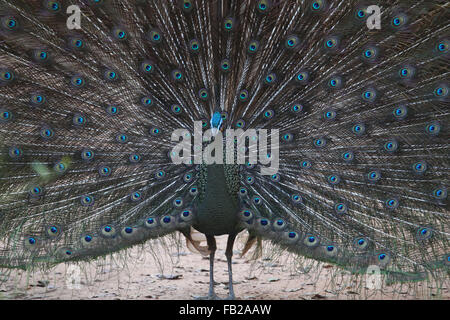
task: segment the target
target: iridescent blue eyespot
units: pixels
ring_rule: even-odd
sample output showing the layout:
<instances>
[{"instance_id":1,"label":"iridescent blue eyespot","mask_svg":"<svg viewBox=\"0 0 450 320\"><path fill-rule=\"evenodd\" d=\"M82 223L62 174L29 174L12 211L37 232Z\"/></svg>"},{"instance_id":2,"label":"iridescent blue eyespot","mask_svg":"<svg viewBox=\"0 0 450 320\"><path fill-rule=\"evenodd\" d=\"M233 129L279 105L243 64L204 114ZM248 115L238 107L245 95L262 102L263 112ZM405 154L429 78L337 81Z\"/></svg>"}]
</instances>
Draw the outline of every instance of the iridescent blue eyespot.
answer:
<instances>
[{"instance_id":1,"label":"iridescent blue eyespot","mask_svg":"<svg viewBox=\"0 0 450 320\"><path fill-rule=\"evenodd\" d=\"M311 168L312 165L310 161L308 160L303 160L301 161L300 162L300 167L304 169L308 169Z\"/></svg>"},{"instance_id":2,"label":"iridescent blue eyespot","mask_svg":"<svg viewBox=\"0 0 450 320\"><path fill-rule=\"evenodd\" d=\"M82 115L78 113L76 114L75 114L72 121L75 126L82 126L86 124L86 118Z\"/></svg>"},{"instance_id":3,"label":"iridescent blue eyespot","mask_svg":"<svg viewBox=\"0 0 450 320\"><path fill-rule=\"evenodd\" d=\"M448 96L448 87L445 85L440 85L434 89L434 95L439 98L443 98Z\"/></svg>"},{"instance_id":4,"label":"iridescent blue eyespot","mask_svg":"<svg viewBox=\"0 0 450 320\"><path fill-rule=\"evenodd\" d=\"M328 141L324 138L315 138L313 142L314 146L318 148L322 148L326 146L327 142Z\"/></svg>"},{"instance_id":5,"label":"iridescent blue eyespot","mask_svg":"<svg viewBox=\"0 0 450 320\"><path fill-rule=\"evenodd\" d=\"M277 172L276 174L271 175L270 179L274 182L279 182L280 180L280 176Z\"/></svg>"},{"instance_id":6,"label":"iridescent blue eyespot","mask_svg":"<svg viewBox=\"0 0 450 320\"><path fill-rule=\"evenodd\" d=\"M234 27L234 25L235 23L233 18L229 17L230 18L226 18L223 23L223 27L225 30L226 31L232 31Z\"/></svg>"},{"instance_id":7,"label":"iridescent blue eyespot","mask_svg":"<svg viewBox=\"0 0 450 320\"><path fill-rule=\"evenodd\" d=\"M171 75L172 79L177 82L178 82L182 81L184 77L183 78L183 73L178 69L174 69L176 70L172 70Z\"/></svg>"},{"instance_id":8,"label":"iridescent blue eyespot","mask_svg":"<svg viewBox=\"0 0 450 320\"><path fill-rule=\"evenodd\" d=\"M428 166L427 162L422 160L422 161L417 162L412 165L412 168L415 173L422 174L426 172L428 168Z\"/></svg>"},{"instance_id":9,"label":"iridescent blue eyespot","mask_svg":"<svg viewBox=\"0 0 450 320\"><path fill-rule=\"evenodd\" d=\"M81 76L75 75L77 76L73 76L70 81L72 85L73 86L77 88L81 88L85 86L85 79Z\"/></svg>"},{"instance_id":10,"label":"iridescent blue eyespot","mask_svg":"<svg viewBox=\"0 0 450 320\"><path fill-rule=\"evenodd\" d=\"M39 186L35 185L30 187L28 194L32 197L34 198L38 198L41 197L43 194L43 189Z\"/></svg>"},{"instance_id":11,"label":"iridescent blue eyespot","mask_svg":"<svg viewBox=\"0 0 450 320\"><path fill-rule=\"evenodd\" d=\"M434 189L432 193L432 195L435 199L440 200L445 200L447 198L448 194L447 189L443 187L437 187L439 188Z\"/></svg>"},{"instance_id":12,"label":"iridescent blue eyespot","mask_svg":"<svg viewBox=\"0 0 450 320\"><path fill-rule=\"evenodd\" d=\"M126 40L128 36L127 31L124 29L120 27L115 27L112 32L113 37L117 40L122 41Z\"/></svg>"},{"instance_id":13,"label":"iridescent blue eyespot","mask_svg":"<svg viewBox=\"0 0 450 320\"><path fill-rule=\"evenodd\" d=\"M81 195L80 201L83 206L92 206L94 203L94 197L90 195L83 195L82 197Z\"/></svg>"},{"instance_id":14,"label":"iridescent blue eyespot","mask_svg":"<svg viewBox=\"0 0 450 320\"><path fill-rule=\"evenodd\" d=\"M353 133L359 136L364 134L366 130L366 128L364 124L360 123L353 125L352 129L351 129Z\"/></svg>"},{"instance_id":15,"label":"iridescent blue eyespot","mask_svg":"<svg viewBox=\"0 0 450 320\"><path fill-rule=\"evenodd\" d=\"M45 139L51 139L54 135L54 131L50 128L45 126L40 129L40 136Z\"/></svg>"},{"instance_id":16,"label":"iridescent blue eyespot","mask_svg":"<svg viewBox=\"0 0 450 320\"><path fill-rule=\"evenodd\" d=\"M98 171L99 175L103 177L107 177L110 176L112 171L110 167L108 166L103 166L99 167Z\"/></svg>"},{"instance_id":17,"label":"iridescent blue eyespot","mask_svg":"<svg viewBox=\"0 0 450 320\"><path fill-rule=\"evenodd\" d=\"M304 109L303 105L300 103L294 103L291 107L291 109L290 107L291 112L296 114L301 113Z\"/></svg>"},{"instance_id":18,"label":"iridescent blue eyespot","mask_svg":"<svg viewBox=\"0 0 450 320\"><path fill-rule=\"evenodd\" d=\"M408 114L408 110L406 106L397 106L399 107L395 107L393 111L393 115L396 119L401 120L403 120Z\"/></svg>"},{"instance_id":19,"label":"iridescent blue eyespot","mask_svg":"<svg viewBox=\"0 0 450 320\"><path fill-rule=\"evenodd\" d=\"M228 59L223 59L220 63L220 68L222 72L229 72L231 68L231 61Z\"/></svg>"},{"instance_id":20,"label":"iridescent blue eyespot","mask_svg":"<svg viewBox=\"0 0 450 320\"><path fill-rule=\"evenodd\" d=\"M416 239L419 241L424 241L429 239L433 236L433 232L434 233L432 229L427 227L419 227L416 233Z\"/></svg>"},{"instance_id":21,"label":"iridescent blue eyespot","mask_svg":"<svg viewBox=\"0 0 450 320\"><path fill-rule=\"evenodd\" d=\"M337 114L335 110L328 110L324 111L324 119L327 120L333 120L335 119Z\"/></svg>"},{"instance_id":22,"label":"iridescent blue eyespot","mask_svg":"<svg viewBox=\"0 0 450 320\"><path fill-rule=\"evenodd\" d=\"M180 197L178 197L173 200L173 205L178 208L183 206L184 202L182 198Z\"/></svg>"},{"instance_id":23,"label":"iridescent blue eyespot","mask_svg":"<svg viewBox=\"0 0 450 320\"><path fill-rule=\"evenodd\" d=\"M344 203L340 202L335 204L334 207L335 212L339 215L343 215L343 214L347 213L348 209L347 205Z\"/></svg>"},{"instance_id":24,"label":"iridescent blue eyespot","mask_svg":"<svg viewBox=\"0 0 450 320\"><path fill-rule=\"evenodd\" d=\"M18 21L15 17L9 16L3 16L5 17L1 17L0 24L1 22L0 27L1 25L2 29L9 31L13 31L17 30L19 26L19 22Z\"/></svg>"},{"instance_id":25,"label":"iridescent blue eyespot","mask_svg":"<svg viewBox=\"0 0 450 320\"><path fill-rule=\"evenodd\" d=\"M389 152L393 152L397 151L399 146L397 141L393 139L394 140L388 140L384 145L384 149Z\"/></svg>"},{"instance_id":26,"label":"iridescent blue eyespot","mask_svg":"<svg viewBox=\"0 0 450 320\"><path fill-rule=\"evenodd\" d=\"M129 157L129 161L132 163L136 163L140 162L141 158L142 157L138 154L131 154Z\"/></svg>"},{"instance_id":27,"label":"iridescent blue eyespot","mask_svg":"<svg viewBox=\"0 0 450 320\"><path fill-rule=\"evenodd\" d=\"M377 97L377 93L375 89L372 89L370 88L363 91L362 95L362 99L367 102L371 102L370 103L375 101Z\"/></svg>"},{"instance_id":28,"label":"iridescent blue eyespot","mask_svg":"<svg viewBox=\"0 0 450 320\"><path fill-rule=\"evenodd\" d=\"M161 180L161 179L165 178L166 174L164 170L160 170L155 173L155 177L157 180Z\"/></svg>"},{"instance_id":29,"label":"iridescent blue eyespot","mask_svg":"<svg viewBox=\"0 0 450 320\"><path fill-rule=\"evenodd\" d=\"M23 152L20 148L16 146L13 146L9 148L8 153L9 157L14 160L20 159L23 154Z\"/></svg>"},{"instance_id":30,"label":"iridescent blue eyespot","mask_svg":"<svg viewBox=\"0 0 450 320\"><path fill-rule=\"evenodd\" d=\"M301 71L296 75L295 80L296 82L302 85L303 85L307 84L310 76L308 71Z\"/></svg>"},{"instance_id":31,"label":"iridescent blue eyespot","mask_svg":"<svg viewBox=\"0 0 450 320\"><path fill-rule=\"evenodd\" d=\"M381 178L381 173L378 171L372 171L367 174L367 179L371 182L376 182L380 180Z\"/></svg>"},{"instance_id":32,"label":"iridescent blue eyespot","mask_svg":"<svg viewBox=\"0 0 450 320\"><path fill-rule=\"evenodd\" d=\"M400 14L395 16L391 19L391 25L396 29L397 29L403 26L407 23L407 16L404 14Z\"/></svg>"},{"instance_id":33,"label":"iridescent blue eyespot","mask_svg":"<svg viewBox=\"0 0 450 320\"><path fill-rule=\"evenodd\" d=\"M83 149L81 152L81 156L82 160L87 161L93 160L95 155L94 151L90 149Z\"/></svg>"},{"instance_id":34,"label":"iridescent blue eyespot","mask_svg":"<svg viewBox=\"0 0 450 320\"><path fill-rule=\"evenodd\" d=\"M438 135L440 133L441 127L439 123L437 122L433 122L431 123L426 125L425 130L429 135L434 136Z\"/></svg>"},{"instance_id":35,"label":"iridescent blue eyespot","mask_svg":"<svg viewBox=\"0 0 450 320\"><path fill-rule=\"evenodd\" d=\"M255 40L251 40L248 45L247 50L248 53L250 54L254 54L259 50L260 46L260 45L259 41Z\"/></svg>"},{"instance_id":36,"label":"iridescent blue eyespot","mask_svg":"<svg viewBox=\"0 0 450 320\"><path fill-rule=\"evenodd\" d=\"M271 72L273 73L270 73L265 77L264 82L267 84L274 84L272 83L276 82L277 77L275 73Z\"/></svg>"},{"instance_id":37,"label":"iridescent blue eyespot","mask_svg":"<svg viewBox=\"0 0 450 320\"><path fill-rule=\"evenodd\" d=\"M7 83L5 84L10 83L15 79L15 75L13 71L8 69L0 69L0 82Z\"/></svg>"},{"instance_id":38,"label":"iridescent blue eyespot","mask_svg":"<svg viewBox=\"0 0 450 320\"><path fill-rule=\"evenodd\" d=\"M116 115L118 114L120 109L118 109L120 108L114 105L110 105L106 107L106 112L111 115Z\"/></svg>"},{"instance_id":39,"label":"iridescent blue eyespot","mask_svg":"<svg viewBox=\"0 0 450 320\"><path fill-rule=\"evenodd\" d=\"M142 199L142 195L141 192L137 191L130 193L130 199L132 202L136 202L141 200Z\"/></svg>"},{"instance_id":40,"label":"iridescent blue eyespot","mask_svg":"<svg viewBox=\"0 0 450 320\"><path fill-rule=\"evenodd\" d=\"M340 176L336 175L329 175L327 178L328 182L333 185L338 185L341 181L341 180Z\"/></svg>"},{"instance_id":41,"label":"iridescent blue eyespot","mask_svg":"<svg viewBox=\"0 0 450 320\"><path fill-rule=\"evenodd\" d=\"M287 49L294 49L298 47L300 43L300 40L298 36L296 35L289 35L285 40L284 44Z\"/></svg>"},{"instance_id":42,"label":"iridescent blue eyespot","mask_svg":"<svg viewBox=\"0 0 450 320\"><path fill-rule=\"evenodd\" d=\"M393 210L399 207L399 202L398 200L394 198L390 198L385 201L385 205L388 209Z\"/></svg>"},{"instance_id":43,"label":"iridescent blue eyespot","mask_svg":"<svg viewBox=\"0 0 450 320\"><path fill-rule=\"evenodd\" d=\"M128 137L127 135L123 133L119 133L116 137L116 141L122 144L127 143L128 141Z\"/></svg>"},{"instance_id":44,"label":"iridescent blue eyespot","mask_svg":"<svg viewBox=\"0 0 450 320\"><path fill-rule=\"evenodd\" d=\"M13 118L13 113L11 111L4 109L0 108L0 123L5 123L11 121Z\"/></svg>"},{"instance_id":45,"label":"iridescent blue eyespot","mask_svg":"<svg viewBox=\"0 0 450 320\"><path fill-rule=\"evenodd\" d=\"M208 91L206 88L203 88L199 90L198 95L198 96L200 99L205 101L208 100L209 96Z\"/></svg>"}]
</instances>

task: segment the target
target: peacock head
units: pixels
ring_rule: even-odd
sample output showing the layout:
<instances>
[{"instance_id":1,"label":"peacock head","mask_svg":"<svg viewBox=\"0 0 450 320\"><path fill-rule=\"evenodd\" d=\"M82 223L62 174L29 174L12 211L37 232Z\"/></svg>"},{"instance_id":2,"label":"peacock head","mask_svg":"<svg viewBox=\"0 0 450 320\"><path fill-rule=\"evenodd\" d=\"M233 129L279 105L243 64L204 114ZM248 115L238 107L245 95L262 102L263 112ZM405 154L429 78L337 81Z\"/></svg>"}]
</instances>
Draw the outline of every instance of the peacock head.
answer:
<instances>
[{"instance_id":1,"label":"peacock head","mask_svg":"<svg viewBox=\"0 0 450 320\"><path fill-rule=\"evenodd\" d=\"M211 118L210 122L212 135L215 136L218 134L221 129L222 123L223 123L223 119L221 113L217 111L216 111Z\"/></svg>"}]
</instances>

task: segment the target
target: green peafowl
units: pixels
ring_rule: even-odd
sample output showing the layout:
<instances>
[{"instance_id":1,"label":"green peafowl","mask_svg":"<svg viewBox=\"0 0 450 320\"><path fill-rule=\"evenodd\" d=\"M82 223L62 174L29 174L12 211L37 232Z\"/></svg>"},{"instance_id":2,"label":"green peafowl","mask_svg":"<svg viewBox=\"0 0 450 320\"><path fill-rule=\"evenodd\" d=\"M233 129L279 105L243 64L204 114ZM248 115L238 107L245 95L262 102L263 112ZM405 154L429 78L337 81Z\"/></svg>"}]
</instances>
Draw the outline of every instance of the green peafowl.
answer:
<instances>
[{"instance_id":1,"label":"green peafowl","mask_svg":"<svg viewBox=\"0 0 450 320\"><path fill-rule=\"evenodd\" d=\"M210 256L210 284L207 298L215 300L213 269L217 235L228 235L226 254L229 276L229 298L233 298L232 255L236 235L247 229L249 236L243 252L266 239L300 257L327 262L359 275L376 266L390 283L433 279L447 281L450 263L449 160L449 3L445 1L264 0L254 1L226 0L137 1L123 0L0 0L0 268L29 268L97 258L179 231L185 236L189 247ZM205 234L208 246L202 246L193 232ZM259 142L270 140L270 148Z\"/></svg>"}]
</instances>

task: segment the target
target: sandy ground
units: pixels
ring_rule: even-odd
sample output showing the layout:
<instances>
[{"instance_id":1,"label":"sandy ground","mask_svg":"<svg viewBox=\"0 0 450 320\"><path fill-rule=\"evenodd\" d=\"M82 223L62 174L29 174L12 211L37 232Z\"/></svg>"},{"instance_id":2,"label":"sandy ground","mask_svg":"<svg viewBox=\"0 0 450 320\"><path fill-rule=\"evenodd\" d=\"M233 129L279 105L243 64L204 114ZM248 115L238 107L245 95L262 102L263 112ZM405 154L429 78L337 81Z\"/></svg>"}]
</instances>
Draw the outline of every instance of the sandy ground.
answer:
<instances>
[{"instance_id":1,"label":"sandy ground","mask_svg":"<svg viewBox=\"0 0 450 320\"><path fill-rule=\"evenodd\" d=\"M0 299L62 299L66 300L81 299L160 299L169 300L192 299L207 292L209 280L209 263L208 258L189 252L184 245L176 252L162 255L158 253L159 247L155 245L156 251L155 255L163 258L155 259L150 252L141 248L134 248L129 253L130 257L119 256L114 262L102 260L88 264L72 265L59 265L50 272L35 272L31 274L21 271L1 275L7 281L0 282ZM254 300L271 299L275 300L348 299L437 299L450 300L449 285L448 279L444 280L441 290L437 290L435 284L421 283L388 287L378 290L367 284L367 277L357 278L347 275L334 266L323 264L312 264L310 273L304 273L294 264L289 254L285 253L271 258L266 255L257 260L250 260L248 256L240 258L236 249L233 266L235 292L238 299ZM217 237L218 250L215 261L215 271L216 293L221 297L226 297L228 276L225 256L226 236Z\"/></svg>"}]
</instances>

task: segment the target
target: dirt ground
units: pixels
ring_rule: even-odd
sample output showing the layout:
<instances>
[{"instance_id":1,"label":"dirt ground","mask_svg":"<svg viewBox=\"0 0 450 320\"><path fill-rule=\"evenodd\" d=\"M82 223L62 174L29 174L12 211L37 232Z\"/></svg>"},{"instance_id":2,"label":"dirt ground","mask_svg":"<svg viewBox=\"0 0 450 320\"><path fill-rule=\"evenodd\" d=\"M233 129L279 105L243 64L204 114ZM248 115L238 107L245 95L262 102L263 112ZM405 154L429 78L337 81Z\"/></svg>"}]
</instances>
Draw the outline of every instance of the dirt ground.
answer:
<instances>
[{"instance_id":1,"label":"dirt ground","mask_svg":"<svg viewBox=\"0 0 450 320\"><path fill-rule=\"evenodd\" d=\"M130 257L119 256L114 262L102 260L95 262L76 265L59 265L50 272L35 272L31 274L21 271L1 275L4 279L0 283L0 299L47 299L51 300L110 299L190 300L207 293L209 280L209 263L208 259L187 250L184 244L178 251L168 254L160 254L161 247L154 245L152 252L160 259L154 259L149 249L133 248L129 253ZM234 284L237 299L262 300L361 299L439 299L450 300L449 285L448 279L444 280L441 290L428 282L384 287L380 290L366 284L368 277L357 278L347 275L332 265L312 263L310 272L304 273L294 263L287 252L275 257L264 256L257 260L250 260L247 256L240 258L237 249L233 264ZM228 294L227 285L228 277L226 260L224 254L226 243L226 235L218 238L218 249L215 261L215 269L216 293L223 298Z\"/></svg>"}]
</instances>

